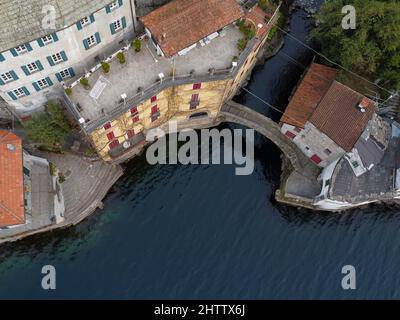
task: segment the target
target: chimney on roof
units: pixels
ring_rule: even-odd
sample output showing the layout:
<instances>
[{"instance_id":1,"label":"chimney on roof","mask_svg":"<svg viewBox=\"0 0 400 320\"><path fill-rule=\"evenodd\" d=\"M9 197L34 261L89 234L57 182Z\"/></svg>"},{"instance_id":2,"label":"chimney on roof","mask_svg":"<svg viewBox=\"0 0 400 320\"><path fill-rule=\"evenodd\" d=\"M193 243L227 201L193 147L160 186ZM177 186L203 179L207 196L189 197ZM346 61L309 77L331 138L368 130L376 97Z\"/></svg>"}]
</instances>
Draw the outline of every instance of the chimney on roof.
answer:
<instances>
[{"instance_id":1,"label":"chimney on roof","mask_svg":"<svg viewBox=\"0 0 400 320\"><path fill-rule=\"evenodd\" d=\"M365 113L367 108L368 108L369 104L369 99L365 97L364 97L360 103L358 104L357 108L360 112Z\"/></svg>"},{"instance_id":2,"label":"chimney on roof","mask_svg":"<svg viewBox=\"0 0 400 320\"><path fill-rule=\"evenodd\" d=\"M163 42L166 40L167 34L165 33L163 33L161 39L162 43Z\"/></svg>"}]
</instances>

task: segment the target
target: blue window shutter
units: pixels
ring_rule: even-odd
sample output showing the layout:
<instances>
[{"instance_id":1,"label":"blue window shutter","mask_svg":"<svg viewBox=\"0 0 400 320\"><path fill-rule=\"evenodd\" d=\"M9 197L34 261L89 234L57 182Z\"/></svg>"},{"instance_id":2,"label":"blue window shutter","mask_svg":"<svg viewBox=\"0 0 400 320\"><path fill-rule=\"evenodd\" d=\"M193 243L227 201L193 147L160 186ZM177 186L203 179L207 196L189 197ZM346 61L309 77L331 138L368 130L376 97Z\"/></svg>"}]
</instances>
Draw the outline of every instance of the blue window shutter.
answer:
<instances>
[{"instance_id":1,"label":"blue window shutter","mask_svg":"<svg viewBox=\"0 0 400 320\"><path fill-rule=\"evenodd\" d=\"M75 75L74 69L72 67L68 69L69 73L71 77L74 77Z\"/></svg>"},{"instance_id":2,"label":"blue window shutter","mask_svg":"<svg viewBox=\"0 0 400 320\"><path fill-rule=\"evenodd\" d=\"M31 43L29 43L25 44L25 45L28 51L29 52L33 50L31 45L29 44Z\"/></svg>"},{"instance_id":3,"label":"blue window shutter","mask_svg":"<svg viewBox=\"0 0 400 320\"><path fill-rule=\"evenodd\" d=\"M118 1L120 8L123 4L123 0L118 0Z\"/></svg>"},{"instance_id":4,"label":"blue window shutter","mask_svg":"<svg viewBox=\"0 0 400 320\"><path fill-rule=\"evenodd\" d=\"M60 54L63 60L64 61L68 61L67 55L66 55L65 51L61 51Z\"/></svg>"},{"instance_id":5,"label":"blue window shutter","mask_svg":"<svg viewBox=\"0 0 400 320\"><path fill-rule=\"evenodd\" d=\"M106 9L106 13L110 13L111 11L111 9L109 5L108 5L104 8Z\"/></svg>"},{"instance_id":6,"label":"blue window shutter","mask_svg":"<svg viewBox=\"0 0 400 320\"><path fill-rule=\"evenodd\" d=\"M37 39L37 42L40 47L44 47L45 46L43 41L42 38L38 38L40 39Z\"/></svg>"},{"instance_id":7,"label":"blue window shutter","mask_svg":"<svg viewBox=\"0 0 400 320\"><path fill-rule=\"evenodd\" d=\"M110 26L111 34L114 35L116 33L114 23L111 23Z\"/></svg>"},{"instance_id":8,"label":"blue window shutter","mask_svg":"<svg viewBox=\"0 0 400 320\"><path fill-rule=\"evenodd\" d=\"M1 77L0 80L0 85L4 85L5 84L3 80L2 79Z\"/></svg>"},{"instance_id":9,"label":"blue window shutter","mask_svg":"<svg viewBox=\"0 0 400 320\"><path fill-rule=\"evenodd\" d=\"M53 83L51 79L49 78L51 77L47 77L46 80L49 85L49 86L53 86Z\"/></svg>"},{"instance_id":10,"label":"blue window shutter","mask_svg":"<svg viewBox=\"0 0 400 320\"><path fill-rule=\"evenodd\" d=\"M8 95L14 100L17 100L17 98L13 92L11 91L9 93L8 91Z\"/></svg>"},{"instance_id":11,"label":"blue window shutter","mask_svg":"<svg viewBox=\"0 0 400 320\"><path fill-rule=\"evenodd\" d=\"M29 97L30 93L29 90L24 86L23 88L22 86L22 89L27 97L28 95Z\"/></svg>"},{"instance_id":12,"label":"blue window shutter","mask_svg":"<svg viewBox=\"0 0 400 320\"><path fill-rule=\"evenodd\" d=\"M43 66L39 60L35 61L35 62L39 69L39 71L42 71L44 69Z\"/></svg>"},{"instance_id":13,"label":"blue window shutter","mask_svg":"<svg viewBox=\"0 0 400 320\"><path fill-rule=\"evenodd\" d=\"M122 17L121 21L122 25L122 29L123 27L125 29L127 25L126 21L126 17Z\"/></svg>"},{"instance_id":14,"label":"blue window shutter","mask_svg":"<svg viewBox=\"0 0 400 320\"><path fill-rule=\"evenodd\" d=\"M10 50L12 54L14 57L18 56L18 54L16 50L14 49L16 48L14 48Z\"/></svg>"},{"instance_id":15,"label":"blue window shutter","mask_svg":"<svg viewBox=\"0 0 400 320\"><path fill-rule=\"evenodd\" d=\"M4 61L5 59L3 55L3 54L0 53L0 62Z\"/></svg>"},{"instance_id":16,"label":"blue window shutter","mask_svg":"<svg viewBox=\"0 0 400 320\"><path fill-rule=\"evenodd\" d=\"M101 43L101 38L99 33L98 31L95 35L96 40L97 44Z\"/></svg>"},{"instance_id":17,"label":"blue window shutter","mask_svg":"<svg viewBox=\"0 0 400 320\"><path fill-rule=\"evenodd\" d=\"M94 14L91 14L90 17L91 24L92 23L96 20L95 19Z\"/></svg>"},{"instance_id":18,"label":"blue window shutter","mask_svg":"<svg viewBox=\"0 0 400 320\"><path fill-rule=\"evenodd\" d=\"M52 35L53 41L55 42L59 41L59 40L58 36L56 32L55 31Z\"/></svg>"},{"instance_id":19,"label":"blue window shutter","mask_svg":"<svg viewBox=\"0 0 400 320\"><path fill-rule=\"evenodd\" d=\"M14 80L18 80L19 78L14 70L11 70L10 73Z\"/></svg>"},{"instance_id":20,"label":"blue window shutter","mask_svg":"<svg viewBox=\"0 0 400 320\"><path fill-rule=\"evenodd\" d=\"M28 66L23 66L21 67L23 71L25 74L25 75L29 76L30 74L30 72L28 68L26 67Z\"/></svg>"},{"instance_id":21,"label":"blue window shutter","mask_svg":"<svg viewBox=\"0 0 400 320\"><path fill-rule=\"evenodd\" d=\"M54 66L55 64L51 56L47 56L47 59L50 65L50 66Z\"/></svg>"},{"instance_id":22,"label":"blue window shutter","mask_svg":"<svg viewBox=\"0 0 400 320\"><path fill-rule=\"evenodd\" d=\"M82 30L82 25L81 21L77 22L76 25L78 30Z\"/></svg>"},{"instance_id":23,"label":"blue window shutter","mask_svg":"<svg viewBox=\"0 0 400 320\"><path fill-rule=\"evenodd\" d=\"M35 89L35 90L39 92L41 89L37 83L38 82L36 82L32 83L32 84Z\"/></svg>"},{"instance_id":24,"label":"blue window shutter","mask_svg":"<svg viewBox=\"0 0 400 320\"><path fill-rule=\"evenodd\" d=\"M60 73L56 73L56 77L60 83L61 81L62 83L63 79Z\"/></svg>"},{"instance_id":25,"label":"blue window shutter","mask_svg":"<svg viewBox=\"0 0 400 320\"><path fill-rule=\"evenodd\" d=\"M84 46L86 50L89 50L89 44L87 39L84 39L83 42Z\"/></svg>"}]
</instances>

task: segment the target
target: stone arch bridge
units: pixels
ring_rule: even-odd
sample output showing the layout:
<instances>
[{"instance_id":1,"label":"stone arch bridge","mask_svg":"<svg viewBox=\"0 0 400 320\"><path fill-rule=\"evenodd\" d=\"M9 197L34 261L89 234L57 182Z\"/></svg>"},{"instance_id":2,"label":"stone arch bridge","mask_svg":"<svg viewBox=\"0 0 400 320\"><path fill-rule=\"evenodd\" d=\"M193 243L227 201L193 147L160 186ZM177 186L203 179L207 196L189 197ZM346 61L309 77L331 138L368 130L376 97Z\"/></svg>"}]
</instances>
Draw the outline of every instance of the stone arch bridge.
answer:
<instances>
[{"instance_id":1,"label":"stone arch bridge","mask_svg":"<svg viewBox=\"0 0 400 320\"><path fill-rule=\"evenodd\" d=\"M232 101L228 101L222 106L219 116L219 120L222 122L230 122L239 124L255 130L266 137L279 147L290 161L294 170L299 174L307 179L316 181L320 170L309 158L305 156L299 148L295 145L293 141L281 133L279 125L269 118L247 107Z\"/></svg>"}]
</instances>

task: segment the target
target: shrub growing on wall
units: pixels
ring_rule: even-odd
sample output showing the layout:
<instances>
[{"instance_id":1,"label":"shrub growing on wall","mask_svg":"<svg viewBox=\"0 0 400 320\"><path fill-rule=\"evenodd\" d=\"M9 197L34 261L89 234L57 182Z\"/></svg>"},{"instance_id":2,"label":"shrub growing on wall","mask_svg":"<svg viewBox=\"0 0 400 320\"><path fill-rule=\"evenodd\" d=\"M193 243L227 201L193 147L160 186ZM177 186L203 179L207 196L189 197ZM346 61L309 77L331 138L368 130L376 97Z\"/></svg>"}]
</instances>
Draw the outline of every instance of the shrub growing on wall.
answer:
<instances>
[{"instance_id":1,"label":"shrub growing on wall","mask_svg":"<svg viewBox=\"0 0 400 320\"><path fill-rule=\"evenodd\" d=\"M58 103L51 101L47 105L45 112L37 113L32 116L32 119L25 123L24 128L28 138L28 140L34 143L38 143L43 149L53 152L62 152L67 137L70 131L70 126L63 114Z\"/></svg>"}]
</instances>

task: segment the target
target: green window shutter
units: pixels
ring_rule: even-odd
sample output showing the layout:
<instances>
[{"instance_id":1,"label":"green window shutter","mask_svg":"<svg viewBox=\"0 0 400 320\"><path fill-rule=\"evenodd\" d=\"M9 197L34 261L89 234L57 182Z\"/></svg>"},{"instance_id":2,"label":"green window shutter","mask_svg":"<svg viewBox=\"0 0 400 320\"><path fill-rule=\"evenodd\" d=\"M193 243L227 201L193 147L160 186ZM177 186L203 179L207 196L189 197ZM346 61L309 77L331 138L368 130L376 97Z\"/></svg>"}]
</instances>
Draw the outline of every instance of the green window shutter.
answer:
<instances>
[{"instance_id":1,"label":"green window shutter","mask_svg":"<svg viewBox=\"0 0 400 320\"><path fill-rule=\"evenodd\" d=\"M62 83L63 79L60 73L56 73L56 77L60 83L61 81Z\"/></svg>"},{"instance_id":2,"label":"green window shutter","mask_svg":"<svg viewBox=\"0 0 400 320\"><path fill-rule=\"evenodd\" d=\"M54 61L51 56L47 56L47 59L50 65L50 66L54 66L55 65Z\"/></svg>"},{"instance_id":3,"label":"green window shutter","mask_svg":"<svg viewBox=\"0 0 400 320\"><path fill-rule=\"evenodd\" d=\"M52 35L53 41L55 42L59 41L59 40L58 36L56 32L55 31Z\"/></svg>"},{"instance_id":4,"label":"green window shutter","mask_svg":"<svg viewBox=\"0 0 400 320\"><path fill-rule=\"evenodd\" d=\"M46 77L46 80L49 85L49 86L53 86L53 83L50 77Z\"/></svg>"},{"instance_id":5,"label":"green window shutter","mask_svg":"<svg viewBox=\"0 0 400 320\"><path fill-rule=\"evenodd\" d=\"M106 13L110 13L111 11L111 9L109 5L108 5L104 8L106 9Z\"/></svg>"},{"instance_id":6,"label":"green window shutter","mask_svg":"<svg viewBox=\"0 0 400 320\"><path fill-rule=\"evenodd\" d=\"M3 80L2 79L1 77L0 80L0 85L4 85L5 84Z\"/></svg>"},{"instance_id":7,"label":"green window shutter","mask_svg":"<svg viewBox=\"0 0 400 320\"><path fill-rule=\"evenodd\" d=\"M25 75L29 76L30 74L30 72L27 66L23 66L21 67L23 71L25 74Z\"/></svg>"},{"instance_id":8,"label":"green window shutter","mask_svg":"<svg viewBox=\"0 0 400 320\"><path fill-rule=\"evenodd\" d=\"M9 93L8 91L8 95L12 98L10 99L17 100L17 98L13 92L11 90Z\"/></svg>"},{"instance_id":9,"label":"green window shutter","mask_svg":"<svg viewBox=\"0 0 400 320\"><path fill-rule=\"evenodd\" d=\"M42 38L38 38L40 39L37 39L37 42L40 47L44 47L45 46Z\"/></svg>"},{"instance_id":10,"label":"green window shutter","mask_svg":"<svg viewBox=\"0 0 400 320\"><path fill-rule=\"evenodd\" d=\"M43 66L39 60L35 61L35 62L39 69L39 71L42 71L44 69Z\"/></svg>"},{"instance_id":11,"label":"green window shutter","mask_svg":"<svg viewBox=\"0 0 400 320\"><path fill-rule=\"evenodd\" d=\"M118 0L118 1L120 8L123 4L123 0Z\"/></svg>"},{"instance_id":12,"label":"green window shutter","mask_svg":"<svg viewBox=\"0 0 400 320\"><path fill-rule=\"evenodd\" d=\"M84 39L83 42L84 46L86 50L89 50L89 44L87 39Z\"/></svg>"},{"instance_id":13,"label":"green window shutter","mask_svg":"<svg viewBox=\"0 0 400 320\"><path fill-rule=\"evenodd\" d=\"M68 69L69 71L70 76L73 77L75 76L75 73L73 68L72 67Z\"/></svg>"},{"instance_id":14,"label":"green window shutter","mask_svg":"<svg viewBox=\"0 0 400 320\"><path fill-rule=\"evenodd\" d=\"M66 51L61 51L60 54L63 60L64 61L68 61L68 58L65 52Z\"/></svg>"},{"instance_id":15,"label":"green window shutter","mask_svg":"<svg viewBox=\"0 0 400 320\"><path fill-rule=\"evenodd\" d=\"M14 70L11 70L10 73L14 80L18 80L19 78Z\"/></svg>"},{"instance_id":16,"label":"green window shutter","mask_svg":"<svg viewBox=\"0 0 400 320\"><path fill-rule=\"evenodd\" d=\"M37 83L38 82L36 82L32 83L33 86L37 92L41 91L41 89Z\"/></svg>"},{"instance_id":17,"label":"green window shutter","mask_svg":"<svg viewBox=\"0 0 400 320\"><path fill-rule=\"evenodd\" d=\"M114 35L116 33L114 23L111 23L110 26L111 34Z\"/></svg>"},{"instance_id":18,"label":"green window shutter","mask_svg":"<svg viewBox=\"0 0 400 320\"><path fill-rule=\"evenodd\" d=\"M77 22L76 25L78 30L82 30L83 26L82 28L82 24L81 21Z\"/></svg>"},{"instance_id":19,"label":"green window shutter","mask_svg":"<svg viewBox=\"0 0 400 320\"><path fill-rule=\"evenodd\" d=\"M28 51L29 52L33 50L31 45L29 44L31 43L29 43L25 44L25 45Z\"/></svg>"},{"instance_id":20,"label":"green window shutter","mask_svg":"<svg viewBox=\"0 0 400 320\"><path fill-rule=\"evenodd\" d=\"M122 17L121 19L122 27L123 28L125 29L127 25L126 21L126 17Z\"/></svg>"},{"instance_id":21,"label":"green window shutter","mask_svg":"<svg viewBox=\"0 0 400 320\"><path fill-rule=\"evenodd\" d=\"M95 35L96 40L97 44L101 43L101 38L99 33L98 31Z\"/></svg>"},{"instance_id":22,"label":"green window shutter","mask_svg":"<svg viewBox=\"0 0 400 320\"><path fill-rule=\"evenodd\" d=\"M90 18L91 23L95 22L95 18L93 13L92 15L91 13Z\"/></svg>"},{"instance_id":23,"label":"green window shutter","mask_svg":"<svg viewBox=\"0 0 400 320\"><path fill-rule=\"evenodd\" d=\"M3 54L0 53L0 62L4 61L5 59L3 55Z\"/></svg>"},{"instance_id":24,"label":"green window shutter","mask_svg":"<svg viewBox=\"0 0 400 320\"><path fill-rule=\"evenodd\" d=\"M23 88L22 86L22 89L27 97L28 95L29 97L30 93L29 90L24 86Z\"/></svg>"},{"instance_id":25,"label":"green window shutter","mask_svg":"<svg viewBox=\"0 0 400 320\"><path fill-rule=\"evenodd\" d=\"M10 51L14 57L18 56L18 54L16 50L15 49L15 48L11 49Z\"/></svg>"}]
</instances>

